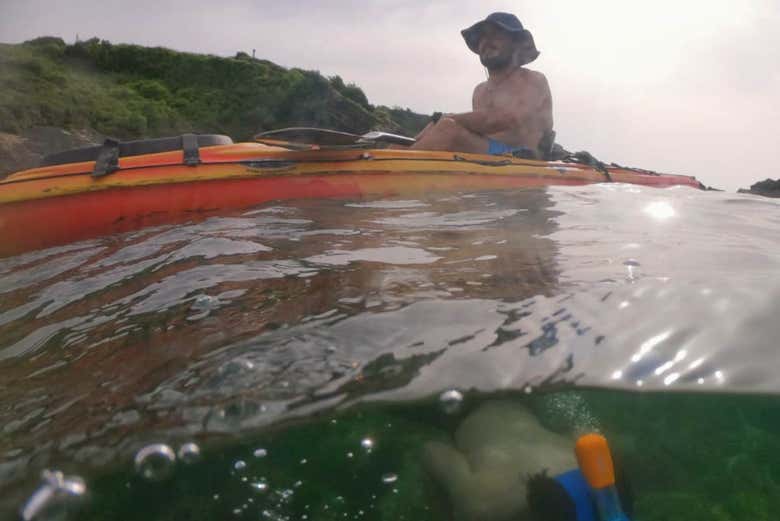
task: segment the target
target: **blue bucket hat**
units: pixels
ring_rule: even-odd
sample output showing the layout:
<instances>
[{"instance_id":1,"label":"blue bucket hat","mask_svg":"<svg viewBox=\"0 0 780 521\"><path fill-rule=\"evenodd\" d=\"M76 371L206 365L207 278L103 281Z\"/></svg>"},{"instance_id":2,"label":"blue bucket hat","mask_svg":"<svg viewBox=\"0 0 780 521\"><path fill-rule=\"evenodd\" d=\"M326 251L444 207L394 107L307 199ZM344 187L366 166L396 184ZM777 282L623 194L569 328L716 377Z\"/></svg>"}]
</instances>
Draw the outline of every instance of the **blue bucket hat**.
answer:
<instances>
[{"instance_id":1,"label":"blue bucket hat","mask_svg":"<svg viewBox=\"0 0 780 521\"><path fill-rule=\"evenodd\" d=\"M484 24L492 24L514 35L518 41L522 41L528 45L528 52L524 59L524 65L533 61L538 57L540 53L536 48L533 38L530 32L524 28L522 24L516 16L510 13L498 12L494 12L488 16L483 20L476 23L470 27L461 31L461 33L467 45L471 51L478 54L478 46Z\"/></svg>"}]
</instances>

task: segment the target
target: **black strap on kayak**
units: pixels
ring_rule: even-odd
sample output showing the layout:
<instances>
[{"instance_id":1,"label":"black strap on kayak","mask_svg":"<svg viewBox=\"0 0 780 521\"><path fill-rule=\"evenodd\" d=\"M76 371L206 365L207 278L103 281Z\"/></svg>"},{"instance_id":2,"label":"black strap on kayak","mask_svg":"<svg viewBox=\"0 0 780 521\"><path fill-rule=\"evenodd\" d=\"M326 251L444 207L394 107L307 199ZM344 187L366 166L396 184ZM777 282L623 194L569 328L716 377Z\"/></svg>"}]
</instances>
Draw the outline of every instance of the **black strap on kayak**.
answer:
<instances>
[{"instance_id":1,"label":"black strap on kayak","mask_svg":"<svg viewBox=\"0 0 780 521\"><path fill-rule=\"evenodd\" d=\"M663 174L657 172L645 169L634 167L630 167L622 165L612 162L610 166L617 168L628 170L635 172L638 172L647 175L659 176Z\"/></svg>"},{"instance_id":2,"label":"black strap on kayak","mask_svg":"<svg viewBox=\"0 0 780 521\"><path fill-rule=\"evenodd\" d=\"M613 182L613 180L606 166L602 163L598 165L593 166L595 167L594 168L603 174L606 178L607 182Z\"/></svg>"},{"instance_id":3,"label":"black strap on kayak","mask_svg":"<svg viewBox=\"0 0 780 521\"><path fill-rule=\"evenodd\" d=\"M103 177L119 169L118 159L119 157L119 142L113 139L107 138L99 150L92 173L92 178L98 178Z\"/></svg>"},{"instance_id":4,"label":"black strap on kayak","mask_svg":"<svg viewBox=\"0 0 780 521\"><path fill-rule=\"evenodd\" d=\"M576 163L586 165L591 167L603 174L608 182L614 182L609 172L606 164L600 161L587 151L581 151L570 155L562 160L565 162Z\"/></svg>"},{"instance_id":5,"label":"black strap on kayak","mask_svg":"<svg viewBox=\"0 0 780 521\"><path fill-rule=\"evenodd\" d=\"M181 137L183 153L184 164L188 166L196 166L201 162L199 154L198 136L194 134L183 134Z\"/></svg>"},{"instance_id":6,"label":"black strap on kayak","mask_svg":"<svg viewBox=\"0 0 780 521\"><path fill-rule=\"evenodd\" d=\"M107 138L98 151L92 174L93 178L101 178L120 169L118 159L122 153L121 147L129 148L128 143L121 143L116 140ZM198 136L194 134L183 134L181 137L181 147L183 150L183 161L186 166L195 166L201 163L199 152Z\"/></svg>"},{"instance_id":7,"label":"black strap on kayak","mask_svg":"<svg viewBox=\"0 0 780 521\"><path fill-rule=\"evenodd\" d=\"M126 157L180 150L183 148L182 136L138 140L126 142L119 142L119 157ZM40 166L50 166L70 163L91 162L96 160L104 145L96 145L50 154L42 159ZM214 135L202 134L196 135L197 147L206 147L233 144L232 138L222 135Z\"/></svg>"},{"instance_id":8,"label":"black strap on kayak","mask_svg":"<svg viewBox=\"0 0 780 521\"><path fill-rule=\"evenodd\" d=\"M556 132L552 130L547 130L543 135L539 142L538 149L540 152L543 160L552 160L555 143Z\"/></svg>"}]
</instances>

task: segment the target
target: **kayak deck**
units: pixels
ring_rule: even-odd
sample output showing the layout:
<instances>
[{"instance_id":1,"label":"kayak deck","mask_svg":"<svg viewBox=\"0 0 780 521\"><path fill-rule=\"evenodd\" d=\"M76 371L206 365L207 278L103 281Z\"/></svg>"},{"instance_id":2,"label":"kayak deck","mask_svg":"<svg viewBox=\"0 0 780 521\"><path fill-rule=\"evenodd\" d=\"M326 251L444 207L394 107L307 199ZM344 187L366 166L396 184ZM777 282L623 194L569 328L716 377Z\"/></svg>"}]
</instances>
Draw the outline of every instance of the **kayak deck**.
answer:
<instances>
[{"instance_id":1,"label":"kayak deck","mask_svg":"<svg viewBox=\"0 0 780 521\"><path fill-rule=\"evenodd\" d=\"M388 197L436 192L505 189L554 185L579 185L604 182L623 182L660 187L683 185L699 188L700 184L692 177L659 174L624 168L598 168L576 163L539 161L477 154L384 149L295 150L258 143L239 143L199 148L199 162L187 166L183 150L118 158L116 170L100 177L94 177L95 161L46 166L13 174L0 182L0 257L32 250L155 225L191 219L200 214L244 208L271 201L304 198L334 198Z\"/></svg>"}]
</instances>

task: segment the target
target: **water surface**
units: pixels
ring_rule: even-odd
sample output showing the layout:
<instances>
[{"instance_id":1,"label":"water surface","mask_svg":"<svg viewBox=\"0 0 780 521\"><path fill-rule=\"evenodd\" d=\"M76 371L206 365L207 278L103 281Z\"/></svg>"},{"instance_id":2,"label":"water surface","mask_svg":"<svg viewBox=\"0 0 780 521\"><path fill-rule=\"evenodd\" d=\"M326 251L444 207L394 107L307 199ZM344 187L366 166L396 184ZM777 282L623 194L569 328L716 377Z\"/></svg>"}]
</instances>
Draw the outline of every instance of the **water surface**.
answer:
<instances>
[{"instance_id":1,"label":"water surface","mask_svg":"<svg viewBox=\"0 0 780 521\"><path fill-rule=\"evenodd\" d=\"M451 495L420 463L420 452L429 441L447 443L463 420L490 400L508 400L530 410L548 430L567 436L593 429L605 432L624 456L637 493L638 519L675 519L674 510L688 508L688 519L769 519L779 478L770 452L778 447L778 301L780 293L779 203L752 196L701 192L686 188L659 190L611 184L372 201L303 201L264 206L181 225L158 227L0 260L0 486L3 512L14 512L35 489L42 469L60 469L85 478L92 497L84 507L93 518L200 518L355 519L447 519L454 507ZM189 468L179 456L171 475L154 482L138 475L131 462L140 449L159 442L175 449L188 442L197 442L202 458ZM438 398L449 389L466 396L453 408ZM268 457L254 457L259 446Z\"/></svg>"}]
</instances>

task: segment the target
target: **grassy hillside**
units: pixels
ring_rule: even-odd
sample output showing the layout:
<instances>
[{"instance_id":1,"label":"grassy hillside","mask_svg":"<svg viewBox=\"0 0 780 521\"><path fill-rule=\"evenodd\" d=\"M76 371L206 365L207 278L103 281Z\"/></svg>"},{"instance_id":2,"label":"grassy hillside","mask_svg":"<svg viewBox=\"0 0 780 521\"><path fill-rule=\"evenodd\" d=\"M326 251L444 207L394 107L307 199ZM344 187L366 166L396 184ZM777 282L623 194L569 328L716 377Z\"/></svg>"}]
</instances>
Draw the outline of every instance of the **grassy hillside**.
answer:
<instances>
[{"instance_id":1,"label":"grassy hillside","mask_svg":"<svg viewBox=\"0 0 780 521\"><path fill-rule=\"evenodd\" d=\"M239 140L246 140L259 131L290 126L315 126L359 133L374 129L413 134L420 130L428 118L407 110L371 105L362 90L354 84L347 84L338 76L327 78L317 72L284 68L265 60L254 59L244 53L228 58L179 52L164 48L150 48L133 45L115 45L103 40L93 39L68 45L58 38L44 37L16 45L0 44L0 131L16 135L36 126L50 126L73 130L88 129L119 138L149 137L187 132L225 133Z\"/></svg>"}]
</instances>

